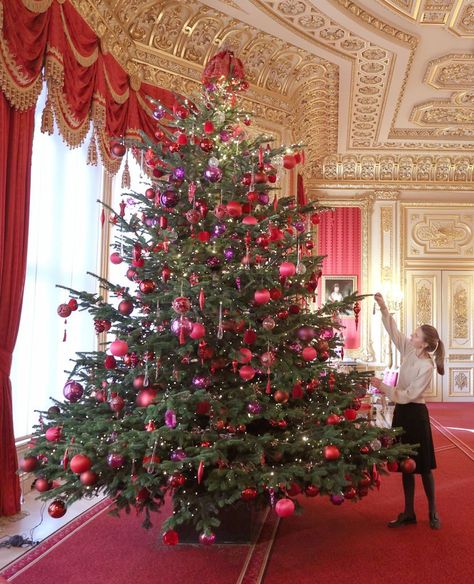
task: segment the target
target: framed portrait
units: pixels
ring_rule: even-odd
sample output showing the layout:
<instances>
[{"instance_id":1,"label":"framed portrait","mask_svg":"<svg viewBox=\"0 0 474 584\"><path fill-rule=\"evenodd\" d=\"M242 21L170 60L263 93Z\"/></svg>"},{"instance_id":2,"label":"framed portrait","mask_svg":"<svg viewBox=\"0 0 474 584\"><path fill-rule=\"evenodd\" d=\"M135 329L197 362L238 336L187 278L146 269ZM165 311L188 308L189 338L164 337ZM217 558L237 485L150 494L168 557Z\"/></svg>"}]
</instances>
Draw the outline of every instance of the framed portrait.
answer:
<instances>
[{"instance_id":1,"label":"framed portrait","mask_svg":"<svg viewBox=\"0 0 474 584\"><path fill-rule=\"evenodd\" d=\"M335 276L322 276L322 299L323 303L330 302L342 301L343 298L357 291L357 276L343 275L339 275Z\"/></svg>"}]
</instances>

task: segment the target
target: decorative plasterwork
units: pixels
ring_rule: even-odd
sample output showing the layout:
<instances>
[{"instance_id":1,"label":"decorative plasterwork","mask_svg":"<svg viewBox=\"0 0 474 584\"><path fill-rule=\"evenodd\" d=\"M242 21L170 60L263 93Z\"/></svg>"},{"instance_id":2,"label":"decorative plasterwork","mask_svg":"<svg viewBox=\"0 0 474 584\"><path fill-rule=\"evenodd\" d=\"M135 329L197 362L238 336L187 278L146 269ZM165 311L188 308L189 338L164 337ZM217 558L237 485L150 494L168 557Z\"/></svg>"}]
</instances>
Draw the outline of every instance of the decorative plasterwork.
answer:
<instances>
[{"instance_id":1,"label":"decorative plasterwork","mask_svg":"<svg viewBox=\"0 0 474 584\"><path fill-rule=\"evenodd\" d=\"M467 37L474 36L474 2L466 0L377 0L382 4L398 13L422 24L431 25L444 25L449 22L449 29L459 36Z\"/></svg>"},{"instance_id":2,"label":"decorative plasterwork","mask_svg":"<svg viewBox=\"0 0 474 584\"><path fill-rule=\"evenodd\" d=\"M378 134L378 125L387 95L390 73L394 60L394 55L384 47L376 45L357 35L332 19L321 11L310 0L252 0L254 4L274 18L309 39L352 59L354 63L354 80L351 98L351 106L352 110L350 118L349 145L355 148L368 148L372 146ZM416 39L410 35L390 26L369 14L350 0L336 0L341 5L357 17L373 26L378 30L394 37L413 47L416 46Z\"/></svg>"},{"instance_id":3,"label":"decorative plasterwork","mask_svg":"<svg viewBox=\"0 0 474 584\"><path fill-rule=\"evenodd\" d=\"M143 2L139 0L76 0L82 14L91 25L102 34L102 41L122 64L137 78L188 95L196 92L204 63L221 47L231 48L244 61L251 88L245 96L244 105L256 115L292 129L295 141L304 142L310 162L337 150L338 117L337 113L339 84L338 69L336 65L247 25L195 0L158 0L154 2ZM119 51L117 47L124 38L126 50ZM304 172L312 172L309 164Z\"/></svg>"},{"instance_id":4,"label":"decorative plasterwork","mask_svg":"<svg viewBox=\"0 0 474 584\"><path fill-rule=\"evenodd\" d=\"M474 53L469 53L465 54L448 54L435 60L429 62L426 71L424 81L437 89L448 89L457 90L464 89L474 91Z\"/></svg>"},{"instance_id":5,"label":"decorative plasterwork","mask_svg":"<svg viewBox=\"0 0 474 584\"><path fill-rule=\"evenodd\" d=\"M436 100L420 104L414 107L410 119L421 126L438 126L442 127L444 132L449 131L449 128L457 132L457 135L470 136L474 136L474 103L458 105L455 100L459 96L455 95L453 100ZM449 126L448 130L445 126Z\"/></svg>"},{"instance_id":6,"label":"decorative plasterwork","mask_svg":"<svg viewBox=\"0 0 474 584\"><path fill-rule=\"evenodd\" d=\"M319 171L322 179L328 181L362 181L416 183L472 183L474 179L474 157L463 156L451 157L446 156L372 155L353 156L349 155L332 155L325 158Z\"/></svg>"},{"instance_id":7,"label":"decorative plasterwork","mask_svg":"<svg viewBox=\"0 0 474 584\"><path fill-rule=\"evenodd\" d=\"M460 0L458 0L458 4L455 10L453 11L453 15L449 25L451 30L456 34L463 37L474 37L474 2L465 1L464 3Z\"/></svg>"}]
</instances>

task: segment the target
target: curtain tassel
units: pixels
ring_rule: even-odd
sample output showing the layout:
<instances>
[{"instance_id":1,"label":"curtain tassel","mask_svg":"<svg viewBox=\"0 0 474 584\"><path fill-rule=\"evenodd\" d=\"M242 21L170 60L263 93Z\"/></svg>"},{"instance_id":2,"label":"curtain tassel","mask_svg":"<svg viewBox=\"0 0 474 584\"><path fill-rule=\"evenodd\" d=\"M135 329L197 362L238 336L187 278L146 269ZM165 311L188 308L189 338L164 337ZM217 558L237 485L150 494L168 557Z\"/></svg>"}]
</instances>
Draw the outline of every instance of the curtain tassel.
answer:
<instances>
[{"instance_id":1,"label":"curtain tassel","mask_svg":"<svg viewBox=\"0 0 474 584\"><path fill-rule=\"evenodd\" d=\"M128 160L128 155L125 161L124 170L122 176L121 184L121 188L126 189L130 189L131 183L130 173L129 169Z\"/></svg>"},{"instance_id":2,"label":"curtain tassel","mask_svg":"<svg viewBox=\"0 0 474 584\"><path fill-rule=\"evenodd\" d=\"M92 166L96 166L98 162L98 158L96 141L94 133L92 133L91 139L88 147L87 156L87 164Z\"/></svg>"},{"instance_id":3,"label":"curtain tassel","mask_svg":"<svg viewBox=\"0 0 474 584\"><path fill-rule=\"evenodd\" d=\"M42 113L41 124L41 132L51 135L54 133L54 119L53 112L49 98L48 97L45 106Z\"/></svg>"}]
</instances>

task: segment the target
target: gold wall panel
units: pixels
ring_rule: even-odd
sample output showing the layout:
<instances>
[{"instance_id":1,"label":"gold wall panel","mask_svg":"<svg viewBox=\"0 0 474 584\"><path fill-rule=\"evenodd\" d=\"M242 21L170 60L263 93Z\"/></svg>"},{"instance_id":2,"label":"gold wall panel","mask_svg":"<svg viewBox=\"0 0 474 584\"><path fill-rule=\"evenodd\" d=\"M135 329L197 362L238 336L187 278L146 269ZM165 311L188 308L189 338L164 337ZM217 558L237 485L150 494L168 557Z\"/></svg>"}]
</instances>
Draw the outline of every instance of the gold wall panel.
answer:
<instances>
[{"instance_id":1,"label":"gold wall panel","mask_svg":"<svg viewBox=\"0 0 474 584\"><path fill-rule=\"evenodd\" d=\"M473 287L474 277L468 273L458 273L458 274L447 272L447 293L449 312L449 332L447 343L449 349L474 349L473 333L472 326Z\"/></svg>"},{"instance_id":2,"label":"gold wall panel","mask_svg":"<svg viewBox=\"0 0 474 584\"><path fill-rule=\"evenodd\" d=\"M445 260L458 261L474 259L474 243L473 239L474 221L474 211L470 209L451 207L440 208L435 211L429 208L410 207L406 206L404 210L405 214L404 219L405 231L402 238L406 242L405 255L405 260L415 260L419 262L437 260L435 261Z\"/></svg>"},{"instance_id":3,"label":"gold wall panel","mask_svg":"<svg viewBox=\"0 0 474 584\"><path fill-rule=\"evenodd\" d=\"M474 372L474 368L461 368L453 367L449 369L449 382L448 397L455 397L459 398L461 397L470 398L474 397L474 385L473 380Z\"/></svg>"}]
</instances>

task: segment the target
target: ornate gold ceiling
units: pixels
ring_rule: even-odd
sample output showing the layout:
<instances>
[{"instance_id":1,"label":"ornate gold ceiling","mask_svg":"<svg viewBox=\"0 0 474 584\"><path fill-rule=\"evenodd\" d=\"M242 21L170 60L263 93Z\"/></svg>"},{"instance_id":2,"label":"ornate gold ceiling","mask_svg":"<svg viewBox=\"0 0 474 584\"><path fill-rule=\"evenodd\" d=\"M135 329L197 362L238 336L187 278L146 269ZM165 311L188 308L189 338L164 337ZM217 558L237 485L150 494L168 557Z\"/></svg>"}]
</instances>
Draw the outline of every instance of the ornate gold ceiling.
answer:
<instances>
[{"instance_id":1,"label":"ornate gold ceiling","mask_svg":"<svg viewBox=\"0 0 474 584\"><path fill-rule=\"evenodd\" d=\"M204 62L222 46L232 48L244 62L251 87L245 98L245 106L254 110L263 129L276 133L278 139L300 141L307 144L309 163L304 171L309 178L326 181L358 180L410 184L421 181L459 185L463 176L472 177L474 166L474 58L472 38L474 34L474 0L73 0L74 4L100 36L103 44L128 70L135 84L145 81L190 95L196 91ZM389 160L393 172L383 171ZM422 172L428 159L430 171ZM406 165L412 165L412 172L407 174Z\"/></svg>"}]
</instances>

